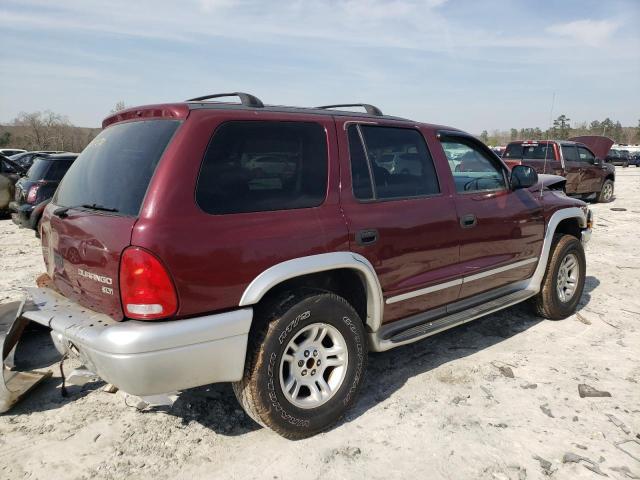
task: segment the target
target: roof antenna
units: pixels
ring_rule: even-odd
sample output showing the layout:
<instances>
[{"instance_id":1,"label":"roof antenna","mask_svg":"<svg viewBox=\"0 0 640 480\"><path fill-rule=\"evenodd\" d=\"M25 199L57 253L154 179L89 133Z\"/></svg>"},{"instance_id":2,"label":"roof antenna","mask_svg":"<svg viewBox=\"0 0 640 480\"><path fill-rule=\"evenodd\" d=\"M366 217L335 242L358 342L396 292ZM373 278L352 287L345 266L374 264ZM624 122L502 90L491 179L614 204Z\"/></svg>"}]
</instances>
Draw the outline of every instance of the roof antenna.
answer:
<instances>
[{"instance_id":1,"label":"roof antenna","mask_svg":"<svg viewBox=\"0 0 640 480\"><path fill-rule=\"evenodd\" d=\"M555 97L556 95L554 91L553 93L549 118L549 128L547 131L544 160L543 167L543 175L546 171L547 159L548 155L549 145L549 138L553 120L553 112L555 101ZM540 188L540 198L544 197L543 196L544 185L542 181Z\"/></svg>"}]
</instances>

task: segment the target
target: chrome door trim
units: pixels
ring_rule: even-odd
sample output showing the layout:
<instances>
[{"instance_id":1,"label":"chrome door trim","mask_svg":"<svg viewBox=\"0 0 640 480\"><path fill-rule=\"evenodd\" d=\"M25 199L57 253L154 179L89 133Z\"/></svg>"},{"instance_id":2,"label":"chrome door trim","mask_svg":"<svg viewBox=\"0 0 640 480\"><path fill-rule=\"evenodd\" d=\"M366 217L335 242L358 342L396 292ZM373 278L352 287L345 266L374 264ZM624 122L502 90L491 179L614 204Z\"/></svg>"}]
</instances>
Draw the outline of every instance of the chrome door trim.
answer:
<instances>
[{"instance_id":1,"label":"chrome door trim","mask_svg":"<svg viewBox=\"0 0 640 480\"><path fill-rule=\"evenodd\" d=\"M387 304L392 304L401 301L413 298L445 289L474 281L517 268L533 263L538 262L538 257L534 257L512 263L507 265L454 280L413 291L387 298L385 302Z\"/></svg>"}]
</instances>

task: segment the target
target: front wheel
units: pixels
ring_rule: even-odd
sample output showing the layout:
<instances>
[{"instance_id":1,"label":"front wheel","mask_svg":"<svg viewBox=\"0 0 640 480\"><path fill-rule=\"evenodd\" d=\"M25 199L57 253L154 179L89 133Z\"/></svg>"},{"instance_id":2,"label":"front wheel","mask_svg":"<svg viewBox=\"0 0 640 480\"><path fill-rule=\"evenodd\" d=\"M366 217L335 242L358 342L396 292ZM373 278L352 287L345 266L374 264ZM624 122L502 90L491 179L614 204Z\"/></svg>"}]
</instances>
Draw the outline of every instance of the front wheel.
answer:
<instances>
[{"instance_id":1,"label":"front wheel","mask_svg":"<svg viewBox=\"0 0 640 480\"><path fill-rule=\"evenodd\" d=\"M597 199L599 203L606 203L610 202L613 198L614 192L614 182L608 178L604 182L601 190L598 195Z\"/></svg>"},{"instance_id":2,"label":"front wheel","mask_svg":"<svg viewBox=\"0 0 640 480\"><path fill-rule=\"evenodd\" d=\"M586 271L586 263L584 251L582 244L577 238L571 235L562 235L555 238L540 292L532 299L535 310L538 315L549 319L556 320L566 318L574 313L583 291Z\"/></svg>"},{"instance_id":3,"label":"front wheel","mask_svg":"<svg viewBox=\"0 0 640 480\"><path fill-rule=\"evenodd\" d=\"M242 380L233 384L235 394L248 415L262 425L270 428L286 438L299 439L314 435L334 424L353 403L361 386L366 366L367 349L364 329L361 319L347 301L336 295L328 293L315 293L305 297L291 296L268 314L270 318L256 318L260 327L251 332L244 376Z\"/></svg>"}]
</instances>

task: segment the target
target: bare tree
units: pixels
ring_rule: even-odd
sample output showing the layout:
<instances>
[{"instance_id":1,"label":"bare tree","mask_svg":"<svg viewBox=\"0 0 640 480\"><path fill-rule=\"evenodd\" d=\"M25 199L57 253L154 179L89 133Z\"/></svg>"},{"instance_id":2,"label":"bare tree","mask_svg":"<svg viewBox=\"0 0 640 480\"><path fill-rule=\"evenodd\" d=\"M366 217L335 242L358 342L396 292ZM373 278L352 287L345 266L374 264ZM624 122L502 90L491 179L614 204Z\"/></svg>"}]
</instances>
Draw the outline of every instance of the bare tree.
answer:
<instances>
[{"instance_id":1,"label":"bare tree","mask_svg":"<svg viewBox=\"0 0 640 480\"><path fill-rule=\"evenodd\" d=\"M109 113L113 114L118 112L127 108L123 100L119 100L114 106L111 110L111 112Z\"/></svg>"}]
</instances>

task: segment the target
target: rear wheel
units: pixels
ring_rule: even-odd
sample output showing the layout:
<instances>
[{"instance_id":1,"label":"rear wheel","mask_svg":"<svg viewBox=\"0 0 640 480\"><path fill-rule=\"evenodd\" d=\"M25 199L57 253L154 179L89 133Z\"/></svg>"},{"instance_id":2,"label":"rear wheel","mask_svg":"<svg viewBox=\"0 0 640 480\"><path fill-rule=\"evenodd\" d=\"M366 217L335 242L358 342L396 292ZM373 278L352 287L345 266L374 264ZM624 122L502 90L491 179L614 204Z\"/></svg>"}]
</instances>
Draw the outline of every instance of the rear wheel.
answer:
<instances>
[{"instance_id":1,"label":"rear wheel","mask_svg":"<svg viewBox=\"0 0 640 480\"><path fill-rule=\"evenodd\" d=\"M623 168L625 168L629 167L629 162L624 162L623 164Z\"/></svg>"},{"instance_id":2,"label":"rear wheel","mask_svg":"<svg viewBox=\"0 0 640 480\"><path fill-rule=\"evenodd\" d=\"M366 365L367 350L363 325L355 310L341 297L328 293L315 293L302 297L293 295L276 307L269 317L256 319L260 326L251 332L243 380L233 385L236 396L249 416L262 425L270 428L286 438L295 439L304 438L315 434L334 424L354 402L362 382Z\"/></svg>"},{"instance_id":3,"label":"rear wheel","mask_svg":"<svg viewBox=\"0 0 640 480\"><path fill-rule=\"evenodd\" d=\"M613 198L614 190L614 181L608 179L604 181L602 188L597 197L599 203L606 203L610 202Z\"/></svg>"},{"instance_id":4,"label":"rear wheel","mask_svg":"<svg viewBox=\"0 0 640 480\"><path fill-rule=\"evenodd\" d=\"M586 263L582 243L575 237L571 235L562 235L555 238L550 257L539 294L533 298L533 305L538 315L549 319L557 320L565 318L574 313L583 291L586 271Z\"/></svg>"}]
</instances>

